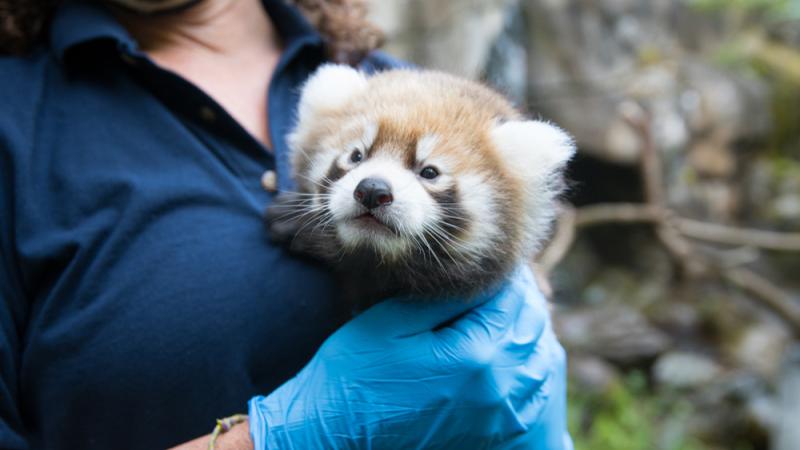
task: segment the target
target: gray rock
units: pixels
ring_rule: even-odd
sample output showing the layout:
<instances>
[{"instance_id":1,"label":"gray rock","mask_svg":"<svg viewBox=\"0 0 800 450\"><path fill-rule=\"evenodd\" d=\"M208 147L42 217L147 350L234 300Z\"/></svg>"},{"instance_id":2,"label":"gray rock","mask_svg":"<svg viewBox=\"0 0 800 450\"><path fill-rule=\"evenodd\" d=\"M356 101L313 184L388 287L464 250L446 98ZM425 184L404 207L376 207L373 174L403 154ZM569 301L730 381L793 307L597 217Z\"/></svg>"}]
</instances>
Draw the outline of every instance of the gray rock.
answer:
<instances>
[{"instance_id":1,"label":"gray rock","mask_svg":"<svg viewBox=\"0 0 800 450\"><path fill-rule=\"evenodd\" d=\"M750 216L763 223L772 225L779 224L789 229L800 229L800 162L793 159L776 156L764 156L753 161L749 167L749 173L745 185L745 206L750 212Z\"/></svg>"},{"instance_id":2,"label":"gray rock","mask_svg":"<svg viewBox=\"0 0 800 450\"><path fill-rule=\"evenodd\" d=\"M667 349L671 341L668 336L654 327L637 311L627 307L614 305L599 305L554 315L554 322L560 339L565 347L569 350L597 356L621 364L632 364L652 359Z\"/></svg>"},{"instance_id":3,"label":"gray rock","mask_svg":"<svg viewBox=\"0 0 800 450\"><path fill-rule=\"evenodd\" d=\"M710 38L718 33L712 16L696 14L682 2L634 0L601 0L590 2L579 0L394 0L372 3L373 18L386 32L388 39L387 51L423 66L437 68L473 78L483 75L526 109L555 121L573 134L584 151L612 161L634 164L642 147L637 135L628 129L617 110L623 102L631 100L643 103L652 114L654 137L663 151L676 151L690 143L694 135L705 134L711 127L722 132L724 143L763 134L769 118L768 91L757 79L746 79L720 69L700 58L703 43L719 41Z\"/></svg>"},{"instance_id":4,"label":"gray rock","mask_svg":"<svg viewBox=\"0 0 800 450\"><path fill-rule=\"evenodd\" d=\"M613 366L602 359L588 355L574 354L570 356L568 366L571 386L582 392L595 393L599 394L607 391L619 378L618 370Z\"/></svg>"},{"instance_id":5,"label":"gray rock","mask_svg":"<svg viewBox=\"0 0 800 450\"><path fill-rule=\"evenodd\" d=\"M371 19L385 31L388 41L386 49L395 55L426 67L436 68L474 79L483 72L487 61L491 46L503 28L504 13L516 0L467 0L459 1L437 0L396 0L371 3Z\"/></svg>"},{"instance_id":6,"label":"gray rock","mask_svg":"<svg viewBox=\"0 0 800 450\"><path fill-rule=\"evenodd\" d=\"M730 352L738 364L768 379L772 379L778 374L785 350L791 341L791 336L787 330L774 322L759 321L742 330L738 338L730 344Z\"/></svg>"},{"instance_id":7,"label":"gray rock","mask_svg":"<svg viewBox=\"0 0 800 450\"><path fill-rule=\"evenodd\" d=\"M733 175L736 169L737 162L732 149L709 139L695 142L689 153L689 163L698 175L705 177L720 178L727 178Z\"/></svg>"},{"instance_id":8,"label":"gray rock","mask_svg":"<svg viewBox=\"0 0 800 450\"><path fill-rule=\"evenodd\" d=\"M692 390L692 401L695 411L691 420L692 434L716 443L721 448L737 448L744 442L762 442L766 439L774 418L770 388L761 377L744 371L727 373L699 389Z\"/></svg>"},{"instance_id":9,"label":"gray rock","mask_svg":"<svg viewBox=\"0 0 800 450\"><path fill-rule=\"evenodd\" d=\"M696 336L701 334L703 323L701 315L696 306L687 302L675 299L671 301L661 301L646 309L647 318L671 335L690 336Z\"/></svg>"},{"instance_id":10,"label":"gray rock","mask_svg":"<svg viewBox=\"0 0 800 450\"><path fill-rule=\"evenodd\" d=\"M653 375L656 382L663 386L682 389L697 388L714 381L723 371L722 367L709 357L696 353L680 351L673 351L664 354L658 358L653 368Z\"/></svg>"},{"instance_id":11,"label":"gray rock","mask_svg":"<svg viewBox=\"0 0 800 450\"><path fill-rule=\"evenodd\" d=\"M795 450L800 449L800 347L796 344L787 354L779 381L778 392L779 396L777 404L778 410L777 416L778 420L773 433L774 445L774 450Z\"/></svg>"},{"instance_id":12,"label":"gray rock","mask_svg":"<svg viewBox=\"0 0 800 450\"><path fill-rule=\"evenodd\" d=\"M528 32L526 20L518 3L512 5L505 12L504 25L503 29L491 47L488 59L486 64L484 77L486 81L514 101L517 107L525 109L527 100L527 80L528 74L526 44Z\"/></svg>"}]
</instances>

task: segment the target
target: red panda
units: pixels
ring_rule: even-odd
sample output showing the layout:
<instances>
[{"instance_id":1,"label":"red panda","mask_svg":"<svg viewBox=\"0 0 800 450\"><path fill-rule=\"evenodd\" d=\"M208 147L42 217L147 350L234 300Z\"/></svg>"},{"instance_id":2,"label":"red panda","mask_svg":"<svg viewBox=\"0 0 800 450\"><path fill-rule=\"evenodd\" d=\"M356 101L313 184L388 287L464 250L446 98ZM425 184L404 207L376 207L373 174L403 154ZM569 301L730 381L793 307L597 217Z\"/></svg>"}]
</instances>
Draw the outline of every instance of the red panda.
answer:
<instances>
[{"instance_id":1,"label":"red panda","mask_svg":"<svg viewBox=\"0 0 800 450\"><path fill-rule=\"evenodd\" d=\"M391 295L435 298L468 297L493 287L537 250L547 235L556 211L556 200L562 189L563 170L575 151L571 137L550 123L526 119L505 98L481 84L434 71L400 69L369 76L347 66L325 65L313 74L302 89L296 126L288 138L297 191L279 194L267 211L267 221L273 240L286 243L294 251L314 256L332 265L341 275L346 291L356 304L367 305Z\"/></svg>"}]
</instances>

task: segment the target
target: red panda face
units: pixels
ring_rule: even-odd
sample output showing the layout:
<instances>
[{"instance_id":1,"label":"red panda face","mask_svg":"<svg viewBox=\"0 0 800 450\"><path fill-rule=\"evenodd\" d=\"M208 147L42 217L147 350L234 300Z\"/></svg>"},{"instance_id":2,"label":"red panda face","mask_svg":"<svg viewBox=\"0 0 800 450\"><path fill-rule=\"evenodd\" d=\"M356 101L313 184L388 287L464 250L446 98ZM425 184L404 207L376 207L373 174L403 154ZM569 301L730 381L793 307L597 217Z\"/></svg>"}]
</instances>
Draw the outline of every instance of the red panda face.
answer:
<instances>
[{"instance_id":1,"label":"red panda face","mask_svg":"<svg viewBox=\"0 0 800 450\"><path fill-rule=\"evenodd\" d=\"M320 201L330 214L339 239L345 248L369 246L389 258L396 258L429 247L451 252L454 256L463 252L479 252L481 246L470 244L489 241L499 233L499 228L490 221L486 221L491 230L478 230L476 219L491 216L496 203L493 198L502 195L490 188L492 177L478 170L464 172L464 164L459 164L441 150L443 137L434 132L412 133L379 123L367 122L364 126L361 140L345 148L333 160L321 180ZM463 192L470 192L473 201L465 199ZM480 238L471 236L477 232L485 234Z\"/></svg>"},{"instance_id":2,"label":"red panda face","mask_svg":"<svg viewBox=\"0 0 800 450\"><path fill-rule=\"evenodd\" d=\"M554 210L553 201L557 193L552 180L573 153L571 142L564 133L549 124L521 120L517 112L501 97L480 85L441 74L410 71L393 71L368 78L352 69L340 66L325 66L306 84L301 99L298 124L290 139L299 191L308 194L321 223L340 244L343 252L369 248L383 259L395 261L410 257L429 258L432 264L478 264L487 255L502 254L512 261L533 248L545 233Z\"/></svg>"}]
</instances>

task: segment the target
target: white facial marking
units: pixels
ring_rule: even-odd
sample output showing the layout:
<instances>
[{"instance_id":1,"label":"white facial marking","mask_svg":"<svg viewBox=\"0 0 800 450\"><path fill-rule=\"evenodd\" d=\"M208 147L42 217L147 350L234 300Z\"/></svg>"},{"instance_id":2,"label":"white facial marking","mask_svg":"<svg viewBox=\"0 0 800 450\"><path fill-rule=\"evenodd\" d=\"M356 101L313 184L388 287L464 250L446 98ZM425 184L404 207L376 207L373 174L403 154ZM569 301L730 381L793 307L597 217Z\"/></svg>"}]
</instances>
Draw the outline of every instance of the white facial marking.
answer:
<instances>
[{"instance_id":1,"label":"white facial marking","mask_svg":"<svg viewBox=\"0 0 800 450\"><path fill-rule=\"evenodd\" d=\"M360 138L359 143L363 146L362 150L366 153L367 151L373 144L378 132L378 125L373 122L369 122L364 126L364 130Z\"/></svg>"},{"instance_id":2,"label":"white facial marking","mask_svg":"<svg viewBox=\"0 0 800 450\"><path fill-rule=\"evenodd\" d=\"M331 191L330 208L336 224L339 237L346 246L355 246L361 244L369 244L389 255L398 256L409 249L412 244L411 236L415 236L424 232L427 221L434 220L436 207L435 203L420 184L414 173L405 168L402 163L388 156L379 156L366 160L349 172L334 184ZM361 226L352 220L367 212L367 208L356 201L352 195L359 182L367 178L380 178L386 181L391 187L394 200L391 204L374 209L371 213L379 220L398 232L399 236L387 230L379 235Z\"/></svg>"},{"instance_id":3,"label":"white facial marking","mask_svg":"<svg viewBox=\"0 0 800 450\"><path fill-rule=\"evenodd\" d=\"M371 122L364 122L357 125L361 131L356 138L346 143L340 150L339 165L344 168L353 167L361 162L351 162L352 153L357 150L361 152L362 158L366 158L370 147L371 147L377 134L377 125Z\"/></svg>"},{"instance_id":4,"label":"white facial marking","mask_svg":"<svg viewBox=\"0 0 800 450\"><path fill-rule=\"evenodd\" d=\"M463 175L457 179L458 191L465 194L461 196L461 204L467 214L471 218L468 233L460 242L463 246L462 250L467 250L474 254L482 254L489 251L500 234L500 230L496 223L497 217L497 205L491 185L485 177L476 173Z\"/></svg>"},{"instance_id":5,"label":"white facial marking","mask_svg":"<svg viewBox=\"0 0 800 450\"><path fill-rule=\"evenodd\" d=\"M438 140L438 136L434 134L428 134L419 139L417 143L416 150L416 160L419 162L425 162L430 156L436 145Z\"/></svg>"}]
</instances>

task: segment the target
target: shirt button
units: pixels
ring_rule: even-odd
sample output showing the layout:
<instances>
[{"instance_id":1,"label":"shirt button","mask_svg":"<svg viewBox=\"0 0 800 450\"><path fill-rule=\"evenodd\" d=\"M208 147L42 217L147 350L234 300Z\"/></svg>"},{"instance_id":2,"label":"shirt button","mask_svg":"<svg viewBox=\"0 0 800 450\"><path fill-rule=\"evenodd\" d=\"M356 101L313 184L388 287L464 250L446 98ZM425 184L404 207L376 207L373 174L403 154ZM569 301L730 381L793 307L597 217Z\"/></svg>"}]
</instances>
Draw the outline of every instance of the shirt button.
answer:
<instances>
[{"instance_id":1,"label":"shirt button","mask_svg":"<svg viewBox=\"0 0 800 450\"><path fill-rule=\"evenodd\" d=\"M269 192L277 192L277 182L276 175L275 171L271 170L266 170L263 174L261 178L261 184L264 189Z\"/></svg>"},{"instance_id":2,"label":"shirt button","mask_svg":"<svg viewBox=\"0 0 800 450\"><path fill-rule=\"evenodd\" d=\"M216 119L216 114L212 108L208 106L204 106L202 107L201 107L199 112L200 116L203 121L211 123L215 121Z\"/></svg>"}]
</instances>

